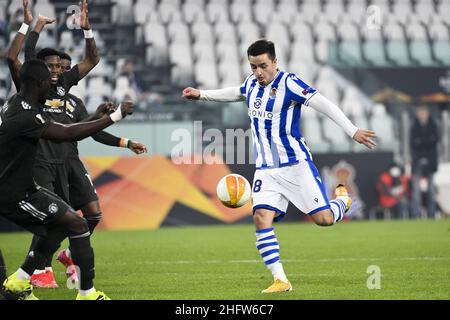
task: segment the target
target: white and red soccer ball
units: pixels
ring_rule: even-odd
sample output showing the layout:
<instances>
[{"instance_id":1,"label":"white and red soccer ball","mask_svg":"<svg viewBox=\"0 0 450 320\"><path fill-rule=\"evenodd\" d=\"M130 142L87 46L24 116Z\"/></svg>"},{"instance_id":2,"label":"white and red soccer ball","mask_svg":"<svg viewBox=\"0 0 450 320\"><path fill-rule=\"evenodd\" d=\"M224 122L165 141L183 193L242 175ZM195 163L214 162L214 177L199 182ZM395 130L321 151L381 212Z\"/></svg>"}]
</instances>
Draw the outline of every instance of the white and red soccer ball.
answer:
<instances>
[{"instance_id":1,"label":"white and red soccer ball","mask_svg":"<svg viewBox=\"0 0 450 320\"><path fill-rule=\"evenodd\" d=\"M241 207L247 203L250 199L251 195L251 188L250 184L246 178L238 174L229 174L225 176L218 182L216 191L219 199L225 206L232 208L237 208Z\"/></svg>"}]
</instances>

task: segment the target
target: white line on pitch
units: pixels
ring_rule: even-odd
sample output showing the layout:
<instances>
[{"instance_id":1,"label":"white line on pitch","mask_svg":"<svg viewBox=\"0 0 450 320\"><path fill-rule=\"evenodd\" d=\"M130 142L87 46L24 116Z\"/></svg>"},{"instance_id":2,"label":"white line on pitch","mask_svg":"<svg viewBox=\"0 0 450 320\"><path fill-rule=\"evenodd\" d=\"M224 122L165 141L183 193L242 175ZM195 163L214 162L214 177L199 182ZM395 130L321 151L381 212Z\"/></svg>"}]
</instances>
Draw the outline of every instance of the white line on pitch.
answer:
<instances>
[{"instance_id":1,"label":"white line on pitch","mask_svg":"<svg viewBox=\"0 0 450 320\"><path fill-rule=\"evenodd\" d=\"M318 259L283 259L282 261L287 263L302 262L340 262L363 261L380 261L378 260L387 261L445 261L450 260L450 257L411 257L391 258L340 258ZM231 264L250 263L261 263L260 259L256 260L208 260L204 261L200 260L185 260L163 261L165 260L157 261L153 261L135 262L138 264L156 265L157 264L223 264L227 263Z\"/></svg>"}]
</instances>

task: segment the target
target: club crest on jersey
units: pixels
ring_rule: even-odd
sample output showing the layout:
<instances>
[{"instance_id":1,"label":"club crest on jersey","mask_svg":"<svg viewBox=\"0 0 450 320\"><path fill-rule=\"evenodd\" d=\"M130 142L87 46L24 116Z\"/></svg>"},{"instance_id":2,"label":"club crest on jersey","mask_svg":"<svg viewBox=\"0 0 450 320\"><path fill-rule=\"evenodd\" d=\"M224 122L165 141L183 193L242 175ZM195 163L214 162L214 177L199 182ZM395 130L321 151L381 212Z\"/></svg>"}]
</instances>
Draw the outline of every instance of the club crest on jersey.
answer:
<instances>
[{"instance_id":1,"label":"club crest on jersey","mask_svg":"<svg viewBox=\"0 0 450 320\"><path fill-rule=\"evenodd\" d=\"M270 99L274 99L276 98L277 90L276 88L272 88L270 92L270 96L269 94Z\"/></svg>"},{"instance_id":2,"label":"club crest on jersey","mask_svg":"<svg viewBox=\"0 0 450 320\"><path fill-rule=\"evenodd\" d=\"M28 110L32 109L31 108L31 106L27 103L24 101L22 101L21 104L23 108L23 109Z\"/></svg>"},{"instance_id":3,"label":"club crest on jersey","mask_svg":"<svg viewBox=\"0 0 450 320\"><path fill-rule=\"evenodd\" d=\"M65 89L62 87L58 86L57 88L57 92L59 96L65 96Z\"/></svg>"},{"instance_id":4,"label":"club crest on jersey","mask_svg":"<svg viewBox=\"0 0 450 320\"><path fill-rule=\"evenodd\" d=\"M51 203L48 208L49 213L54 214L58 211L59 208L58 207L56 203Z\"/></svg>"},{"instance_id":5,"label":"club crest on jersey","mask_svg":"<svg viewBox=\"0 0 450 320\"><path fill-rule=\"evenodd\" d=\"M259 109L261 107L262 103L262 102L261 98L257 98L254 103L254 108Z\"/></svg>"},{"instance_id":6,"label":"club crest on jersey","mask_svg":"<svg viewBox=\"0 0 450 320\"><path fill-rule=\"evenodd\" d=\"M303 96L304 95L306 95L312 92L312 89L310 87L308 87L306 88L302 91Z\"/></svg>"}]
</instances>

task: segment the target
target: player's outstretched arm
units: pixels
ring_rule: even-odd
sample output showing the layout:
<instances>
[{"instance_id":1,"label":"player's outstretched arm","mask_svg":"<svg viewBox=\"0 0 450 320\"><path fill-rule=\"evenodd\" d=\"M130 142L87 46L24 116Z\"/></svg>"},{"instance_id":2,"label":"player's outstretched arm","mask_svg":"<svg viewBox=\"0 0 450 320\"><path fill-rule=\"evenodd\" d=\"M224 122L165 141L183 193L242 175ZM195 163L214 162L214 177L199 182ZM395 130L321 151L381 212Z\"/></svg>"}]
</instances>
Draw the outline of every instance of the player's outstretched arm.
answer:
<instances>
[{"instance_id":1,"label":"player's outstretched arm","mask_svg":"<svg viewBox=\"0 0 450 320\"><path fill-rule=\"evenodd\" d=\"M144 144L125 138L121 138L104 131L101 131L91 136L95 141L105 145L117 147L127 148L137 154L147 153L147 148Z\"/></svg>"},{"instance_id":2,"label":"player's outstretched arm","mask_svg":"<svg viewBox=\"0 0 450 320\"><path fill-rule=\"evenodd\" d=\"M88 7L87 0L82 0L80 3L80 25L84 32L86 42L85 57L78 65L79 75L79 81L83 78L99 63L100 59L97 49L95 39L94 39L89 20L88 11Z\"/></svg>"},{"instance_id":3,"label":"player's outstretched arm","mask_svg":"<svg viewBox=\"0 0 450 320\"><path fill-rule=\"evenodd\" d=\"M66 125L58 123L50 123L42 134L41 138L57 142L74 141L81 140L96 133L117 122L124 118L128 115L133 113L134 108L134 104L130 102L126 102L119 105L119 107L112 114L103 116L102 118L94 121L76 123L74 124ZM103 104L98 107L103 109L104 105Z\"/></svg>"},{"instance_id":4,"label":"player's outstretched arm","mask_svg":"<svg viewBox=\"0 0 450 320\"><path fill-rule=\"evenodd\" d=\"M235 102L242 101L244 98L240 91L240 87L233 87L221 89L213 90L201 90L190 87L186 87L182 92L182 97L183 97L189 100L202 100L206 101L227 102Z\"/></svg>"},{"instance_id":5,"label":"player's outstretched arm","mask_svg":"<svg viewBox=\"0 0 450 320\"><path fill-rule=\"evenodd\" d=\"M313 96L312 96L308 103L308 106L326 115L335 122L354 140L364 145L370 149L373 149L377 144L371 139L376 136L374 132L369 130L361 129L357 128L348 118L342 111L340 108L318 92Z\"/></svg>"},{"instance_id":6,"label":"player's outstretched arm","mask_svg":"<svg viewBox=\"0 0 450 320\"><path fill-rule=\"evenodd\" d=\"M18 58L19 54L24 42L26 33L28 32L29 27L32 22L33 18L31 10L28 8L29 2L28 0L23 0L23 5L24 21L21 27L15 36L8 50L7 57L8 64L11 75L17 91L18 92L20 91L20 87L19 74L22 64Z\"/></svg>"}]
</instances>

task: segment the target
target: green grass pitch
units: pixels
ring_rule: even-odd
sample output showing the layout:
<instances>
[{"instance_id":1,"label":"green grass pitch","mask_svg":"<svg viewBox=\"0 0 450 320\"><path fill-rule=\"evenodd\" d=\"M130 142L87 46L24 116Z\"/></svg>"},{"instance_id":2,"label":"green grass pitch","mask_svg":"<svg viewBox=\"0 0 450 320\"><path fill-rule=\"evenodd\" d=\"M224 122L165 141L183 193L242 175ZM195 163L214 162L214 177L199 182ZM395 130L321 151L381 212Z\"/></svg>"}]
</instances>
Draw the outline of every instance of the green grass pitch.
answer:
<instances>
[{"instance_id":1,"label":"green grass pitch","mask_svg":"<svg viewBox=\"0 0 450 320\"><path fill-rule=\"evenodd\" d=\"M106 292L113 299L186 300L209 299L232 300L296 299L450 299L450 219L406 221L346 222L325 229L309 223L281 223L276 225L275 229L281 248L280 254L287 274L294 288L293 292L267 295L259 293L272 282L270 273L263 264L255 247L254 226L248 225L211 226L175 228L165 228L154 231L96 231L92 240L96 258L96 288ZM6 259L9 272L16 270L26 254L32 236L27 233L0 234L0 246ZM65 276L63 267L55 262L53 266L60 288L52 290L36 288L35 293L40 299L75 299L76 291L65 288ZM379 266L381 273L381 288L369 290L366 284L370 275L367 270L370 265Z\"/></svg>"}]
</instances>

